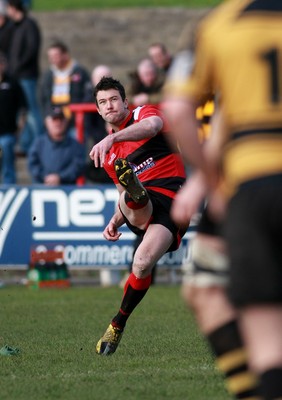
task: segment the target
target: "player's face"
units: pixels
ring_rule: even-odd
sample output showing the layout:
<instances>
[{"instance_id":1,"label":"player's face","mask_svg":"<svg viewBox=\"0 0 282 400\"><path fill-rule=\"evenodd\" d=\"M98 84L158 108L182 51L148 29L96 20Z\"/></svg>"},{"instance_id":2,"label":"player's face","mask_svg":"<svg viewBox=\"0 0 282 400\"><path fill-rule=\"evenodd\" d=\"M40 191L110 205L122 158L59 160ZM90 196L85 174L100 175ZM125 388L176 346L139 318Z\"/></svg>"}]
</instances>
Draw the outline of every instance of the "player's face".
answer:
<instances>
[{"instance_id":1,"label":"player's face","mask_svg":"<svg viewBox=\"0 0 282 400\"><path fill-rule=\"evenodd\" d=\"M115 125L119 125L125 119L128 114L128 104L127 100L123 101L120 94L118 90L113 89L109 89L104 91L102 90L97 93L97 100L98 110L103 119L110 124Z\"/></svg>"}]
</instances>

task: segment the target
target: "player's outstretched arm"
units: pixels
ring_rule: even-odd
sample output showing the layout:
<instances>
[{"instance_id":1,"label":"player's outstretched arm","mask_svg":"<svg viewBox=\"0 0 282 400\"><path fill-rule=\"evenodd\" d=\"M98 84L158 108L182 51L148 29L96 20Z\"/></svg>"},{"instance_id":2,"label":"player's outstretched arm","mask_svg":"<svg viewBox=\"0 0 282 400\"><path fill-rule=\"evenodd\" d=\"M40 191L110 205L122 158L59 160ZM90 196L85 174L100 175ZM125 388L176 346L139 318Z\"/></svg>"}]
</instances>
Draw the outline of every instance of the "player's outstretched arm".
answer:
<instances>
[{"instance_id":1,"label":"player's outstretched arm","mask_svg":"<svg viewBox=\"0 0 282 400\"><path fill-rule=\"evenodd\" d=\"M104 238L110 241L117 241L121 235L122 233L118 231L118 228L123 225L124 221L124 218L119 209L117 209L117 210L109 222L105 229L103 233Z\"/></svg>"}]
</instances>

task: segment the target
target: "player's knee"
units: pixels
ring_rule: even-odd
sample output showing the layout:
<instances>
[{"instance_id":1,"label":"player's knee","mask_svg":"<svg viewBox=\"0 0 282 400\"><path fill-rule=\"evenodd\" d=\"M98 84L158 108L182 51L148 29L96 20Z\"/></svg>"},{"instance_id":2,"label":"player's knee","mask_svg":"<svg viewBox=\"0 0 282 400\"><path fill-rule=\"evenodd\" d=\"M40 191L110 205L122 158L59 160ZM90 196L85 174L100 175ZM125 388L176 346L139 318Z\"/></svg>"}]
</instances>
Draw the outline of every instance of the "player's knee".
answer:
<instances>
[{"instance_id":1,"label":"player's knee","mask_svg":"<svg viewBox=\"0 0 282 400\"><path fill-rule=\"evenodd\" d=\"M133 262L132 270L135 275L139 278L143 278L149 275L155 263L154 257L153 257L149 254L147 254L143 256L135 256Z\"/></svg>"}]
</instances>

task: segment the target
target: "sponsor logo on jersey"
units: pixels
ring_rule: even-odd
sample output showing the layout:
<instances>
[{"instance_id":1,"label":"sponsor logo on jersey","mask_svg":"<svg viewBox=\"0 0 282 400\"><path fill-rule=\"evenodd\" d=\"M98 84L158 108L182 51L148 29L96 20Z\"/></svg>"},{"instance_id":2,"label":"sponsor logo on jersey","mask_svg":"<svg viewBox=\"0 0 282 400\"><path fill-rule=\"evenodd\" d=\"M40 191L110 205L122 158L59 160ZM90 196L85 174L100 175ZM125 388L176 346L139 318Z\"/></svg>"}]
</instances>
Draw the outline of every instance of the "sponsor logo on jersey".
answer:
<instances>
[{"instance_id":1,"label":"sponsor logo on jersey","mask_svg":"<svg viewBox=\"0 0 282 400\"><path fill-rule=\"evenodd\" d=\"M116 154L114 153L112 153L110 158L108 162L108 165L111 165L114 161L116 157Z\"/></svg>"},{"instance_id":2,"label":"sponsor logo on jersey","mask_svg":"<svg viewBox=\"0 0 282 400\"><path fill-rule=\"evenodd\" d=\"M155 161L154 163L153 157L151 157L149 158L141 163L142 164L137 165L132 163L130 163L130 165L135 173L137 175L138 175L146 170L147 170L155 166Z\"/></svg>"}]
</instances>

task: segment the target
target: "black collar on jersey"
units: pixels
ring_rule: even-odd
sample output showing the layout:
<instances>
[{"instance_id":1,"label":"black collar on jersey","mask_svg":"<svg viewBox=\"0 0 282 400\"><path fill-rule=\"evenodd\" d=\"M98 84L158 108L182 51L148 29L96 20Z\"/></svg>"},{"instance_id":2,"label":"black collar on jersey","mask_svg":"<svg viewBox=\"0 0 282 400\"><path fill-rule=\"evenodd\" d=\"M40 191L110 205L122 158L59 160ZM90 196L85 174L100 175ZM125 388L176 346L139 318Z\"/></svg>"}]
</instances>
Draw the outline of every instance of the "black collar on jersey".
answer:
<instances>
[{"instance_id":1,"label":"black collar on jersey","mask_svg":"<svg viewBox=\"0 0 282 400\"><path fill-rule=\"evenodd\" d=\"M133 124L134 122L134 115L132 111L130 111L130 114L128 116L119 127L119 130L125 129L127 127ZM116 133L115 132L112 128L112 133Z\"/></svg>"},{"instance_id":2,"label":"black collar on jersey","mask_svg":"<svg viewBox=\"0 0 282 400\"><path fill-rule=\"evenodd\" d=\"M134 114L132 113L130 118L127 122L124 128L125 128L133 124L134 122Z\"/></svg>"},{"instance_id":3,"label":"black collar on jersey","mask_svg":"<svg viewBox=\"0 0 282 400\"><path fill-rule=\"evenodd\" d=\"M119 127L119 131L121 131L123 129L128 127L128 126L133 124L134 120L134 115L132 111L131 110L127 117ZM116 132L113 128L111 131L111 133L115 133Z\"/></svg>"},{"instance_id":4,"label":"black collar on jersey","mask_svg":"<svg viewBox=\"0 0 282 400\"><path fill-rule=\"evenodd\" d=\"M253 0L242 12L242 14L249 12L258 11L267 11L271 12L275 11L282 12L282 2L278 0Z\"/></svg>"}]
</instances>

